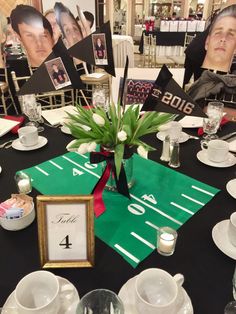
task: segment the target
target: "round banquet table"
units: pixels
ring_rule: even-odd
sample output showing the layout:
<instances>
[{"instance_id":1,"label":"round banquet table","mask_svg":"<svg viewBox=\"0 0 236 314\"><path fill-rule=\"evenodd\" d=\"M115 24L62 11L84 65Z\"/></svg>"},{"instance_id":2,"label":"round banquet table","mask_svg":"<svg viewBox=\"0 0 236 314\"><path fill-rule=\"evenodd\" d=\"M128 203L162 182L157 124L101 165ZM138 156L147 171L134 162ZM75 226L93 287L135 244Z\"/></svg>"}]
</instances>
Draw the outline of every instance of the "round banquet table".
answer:
<instances>
[{"instance_id":1,"label":"round banquet table","mask_svg":"<svg viewBox=\"0 0 236 314\"><path fill-rule=\"evenodd\" d=\"M80 297L89 291L96 288L107 288L118 293L121 287L131 278L143 270L152 267L162 268L172 274L181 273L185 276L184 287L191 299L195 314L222 314L226 304L233 299L232 290L232 280L235 264L235 260L225 255L217 248L212 239L212 229L218 222L229 218L230 214L236 210L235 199L226 192L226 183L236 177L235 166L228 168L214 168L206 165L197 160L196 154L200 149L199 140L189 140L180 146L180 155L181 165L176 171L186 174L198 180L222 190L178 230L178 238L175 253L169 257L160 256L155 250L135 268L128 264L119 254L96 237L95 242L95 266L91 268L80 268L70 269L66 268L50 269L54 274L64 277L72 282L78 290ZM41 269L40 265L37 232L37 225L36 220L30 226L23 230L15 232L6 231L0 227L0 246L1 250L0 267L0 302L2 306L21 278L30 272ZM30 167L57 156L66 153L65 147L72 140L71 136L65 134L58 128L50 128L45 125L45 131L40 134L48 138L48 144L40 149L27 152L17 151L12 148L6 149L0 149L0 164L2 168L0 175L0 200L2 201L8 198L10 194L16 192L14 177L16 171ZM158 149L150 154L150 158L159 162L162 147L162 143L153 134L144 139ZM236 124L227 123L219 133L219 136L236 130ZM9 133L0 138L0 144L9 139L13 139L16 135ZM34 188L30 196L36 197L39 193ZM196 129L185 129L196 136Z\"/></svg>"}]
</instances>

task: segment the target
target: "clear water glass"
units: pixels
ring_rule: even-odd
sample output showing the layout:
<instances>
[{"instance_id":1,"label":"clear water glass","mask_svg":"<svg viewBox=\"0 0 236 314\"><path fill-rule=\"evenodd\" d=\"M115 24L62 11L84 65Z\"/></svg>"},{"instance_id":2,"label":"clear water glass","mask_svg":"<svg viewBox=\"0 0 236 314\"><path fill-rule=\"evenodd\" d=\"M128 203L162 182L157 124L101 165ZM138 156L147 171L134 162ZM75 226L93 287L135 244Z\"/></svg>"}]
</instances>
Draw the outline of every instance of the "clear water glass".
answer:
<instances>
[{"instance_id":1,"label":"clear water glass","mask_svg":"<svg viewBox=\"0 0 236 314\"><path fill-rule=\"evenodd\" d=\"M41 104L36 102L35 96L29 95L25 95L24 97L23 95L22 109L23 113L28 117L30 122L29 121L26 125L34 126L37 127L38 131L39 132L40 132L44 131L44 127L40 126L39 123L42 122L42 111Z\"/></svg>"},{"instance_id":2,"label":"clear water glass","mask_svg":"<svg viewBox=\"0 0 236 314\"><path fill-rule=\"evenodd\" d=\"M216 101L214 102L209 102L207 106L207 110L206 113L208 117L203 119L203 127L204 135L203 137L205 141L208 141L219 137L216 134L218 130L223 116L223 112L224 104L220 102Z\"/></svg>"},{"instance_id":3,"label":"clear water glass","mask_svg":"<svg viewBox=\"0 0 236 314\"><path fill-rule=\"evenodd\" d=\"M236 268L235 266L234 274L232 279L233 293L234 300L236 300Z\"/></svg>"},{"instance_id":4,"label":"clear water glass","mask_svg":"<svg viewBox=\"0 0 236 314\"><path fill-rule=\"evenodd\" d=\"M230 302L226 305L226 306L224 310L224 314L236 314L236 301L232 301Z\"/></svg>"},{"instance_id":5,"label":"clear water glass","mask_svg":"<svg viewBox=\"0 0 236 314\"><path fill-rule=\"evenodd\" d=\"M124 314L124 306L120 298L113 292L109 290L103 289L98 289L90 292L83 296L78 305L76 310L76 314Z\"/></svg>"}]
</instances>

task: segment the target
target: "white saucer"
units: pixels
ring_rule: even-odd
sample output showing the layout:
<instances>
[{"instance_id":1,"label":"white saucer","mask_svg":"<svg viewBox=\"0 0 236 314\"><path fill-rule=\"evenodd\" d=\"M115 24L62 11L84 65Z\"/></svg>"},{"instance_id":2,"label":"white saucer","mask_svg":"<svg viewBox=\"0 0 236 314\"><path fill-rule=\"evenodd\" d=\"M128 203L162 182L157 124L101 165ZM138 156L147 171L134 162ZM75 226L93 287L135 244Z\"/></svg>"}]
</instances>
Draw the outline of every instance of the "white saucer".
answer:
<instances>
[{"instance_id":1,"label":"white saucer","mask_svg":"<svg viewBox=\"0 0 236 314\"><path fill-rule=\"evenodd\" d=\"M134 295L135 287L134 289L135 284L135 280L137 276L135 276L127 281L122 287L120 290L118 295L122 301L124 305L126 314L138 314L138 313L135 307L135 293ZM189 297L184 288L180 288L182 289L183 297L183 302L179 305L179 309L177 310L176 314L193 314L193 309L191 301Z\"/></svg>"},{"instance_id":2,"label":"white saucer","mask_svg":"<svg viewBox=\"0 0 236 314\"><path fill-rule=\"evenodd\" d=\"M223 162L214 162L209 160L207 156L207 152L206 150L202 150L197 153L197 159L203 163L209 166L221 168L230 167L235 165L236 163L236 158L233 154L229 153L228 158L228 159Z\"/></svg>"},{"instance_id":3,"label":"white saucer","mask_svg":"<svg viewBox=\"0 0 236 314\"><path fill-rule=\"evenodd\" d=\"M36 145L30 146L23 146L20 141L19 138L13 141L12 143L12 147L17 150L24 151L29 151L33 150L38 149L46 145L48 141L47 138L43 137L44 136L39 136L38 139L38 143Z\"/></svg>"},{"instance_id":4,"label":"white saucer","mask_svg":"<svg viewBox=\"0 0 236 314\"><path fill-rule=\"evenodd\" d=\"M216 224L212 230L212 237L214 242L219 249L225 254L235 260L236 260L236 247L232 245L230 241L229 240L227 232L228 228L229 220L224 220Z\"/></svg>"},{"instance_id":5,"label":"white saucer","mask_svg":"<svg viewBox=\"0 0 236 314\"><path fill-rule=\"evenodd\" d=\"M70 129L66 126L62 126L61 129L62 132L66 134L71 134L71 133Z\"/></svg>"},{"instance_id":6,"label":"white saucer","mask_svg":"<svg viewBox=\"0 0 236 314\"><path fill-rule=\"evenodd\" d=\"M70 285L71 286L71 290L73 290L73 295L68 298L68 296L63 296L63 292L60 294L62 294L64 302L62 304L58 314L75 314L76 312L76 308L80 299L79 295L77 290L71 282L64 278L57 276L58 279L60 284L61 288L66 285ZM13 291L8 298L3 306L1 314L18 314L17 307L15 303L14 296L14 291Z\"/></svg>"},{"instance_id":7,"label":"white saucer","mask_svg":"<svg viewBox=\"0 0 236 314\"><path fill-rule=\"evenodd\" d=\"M181 132L180 139L179 138L179 143L181 143L185 142L189 139L189 135L187 133L183 132ZM156 135L159 140L164 141L165 138L168 133L167 131L161 131L156 134Z\"/></svg>"},{"instance_id":8,"label":"white saucer","mask_svg":"<svg viewBox=\"0 0 236 314\"><path fill-rule=\"evenodd\" d=\"M227 183L226 188L228 192L232 197L236 199L236 179L233 179L231 180Z\"/></svg>"}]
</instances>

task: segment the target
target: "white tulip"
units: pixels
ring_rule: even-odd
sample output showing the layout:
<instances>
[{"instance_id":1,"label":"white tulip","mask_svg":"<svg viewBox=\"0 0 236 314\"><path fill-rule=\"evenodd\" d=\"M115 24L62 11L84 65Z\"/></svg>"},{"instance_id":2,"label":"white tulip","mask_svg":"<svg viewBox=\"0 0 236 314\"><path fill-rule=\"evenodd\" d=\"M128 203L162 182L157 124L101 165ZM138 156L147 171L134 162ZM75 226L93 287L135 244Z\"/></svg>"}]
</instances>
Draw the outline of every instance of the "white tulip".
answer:
<instances>
[{"instance_id":1,"label":"white tulip","mask_svg":"<svg viewBox=\"0 0 236 314\"><path fill-rule=\"evenodd\" d=\"M138 146L137 151L139 155L143 158L147 159L148 157L148 151L142 146Z\"/></svg>"},{"instance_id":2,"label":"white tulip","mask_svg":"<svg viewBox=\"0 0 236 314\"><path fill-rule=\"evenodd\" d=\"M72 140L66 147L67 151L73 152L77 151L77 148L74 147L74 148L69 147L72 146L76 141L77 140Z\"/></svg>"},{"instance_id":3,"label":"white tulip","mask_svg":"<svg viewBox=\"0 0 236 314\"><path fill-rule=\"evenodd\" d=\"M80 154L84 154L88 152L88 150L89 144L87 143L83 143L77 148L77 152Z\"/></svg>"},{"instance_id":4,"label":"white tulip","mask_svg":"<svg viewBox=\"0 0 236 314\"><path fill-rule=\"evenodd\" d=\"M127 138L127 133L123 130L117 133L117 135L118 139L122 142L124 142Z\"/></svg>"},{"instance_id":5,"label":"white tulip","mask_svg":"<svg viewBox=\"0 0 236 314\"><path fill-rule=\"evenodd\" d=\"M95 113L92 115L92 117L93 119L96 124L100 126L104 126L105 125L105 121L103 117Z\"/></svg>"},{"instance_id":6,"label":"white tulip","mask_svg":"<svg viewBox=\"0 0 236 314\"><path fill-rule=\"evenodd\" d=\"M91 143L87 143L89 144L88 147L88 152L91 152L96 150L96 146L97 146L96 142L89 142Z\"/></svg>"}]
</instances>

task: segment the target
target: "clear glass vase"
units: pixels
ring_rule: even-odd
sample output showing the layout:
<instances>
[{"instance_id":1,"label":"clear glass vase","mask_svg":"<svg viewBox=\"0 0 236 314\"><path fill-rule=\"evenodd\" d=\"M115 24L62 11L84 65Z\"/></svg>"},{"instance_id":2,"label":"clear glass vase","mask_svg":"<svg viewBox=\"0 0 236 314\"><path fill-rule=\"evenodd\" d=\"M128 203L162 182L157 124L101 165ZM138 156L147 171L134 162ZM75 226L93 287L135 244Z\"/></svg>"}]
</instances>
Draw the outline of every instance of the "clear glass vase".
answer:
<instances>
[{"instance_id":1,"label":"clear glass vase","mask_svg":"<svg viewBox=\"0 0 236 314\"><path fill-rule=\"evenodd\" d=\"M127 159L123 159L122 161L127 180L127 184L129 189L134 185L133 170L133 155ZM113 173L111 171L110 176L106 184L105 189L112 191L117 191L117 188L115 178ZM106 161L102 162L102 174L105 170L106 166ZM106 151L114 152L113 151L106 148L105 149L103 148Z\"/></svg>"}]
</instances>

